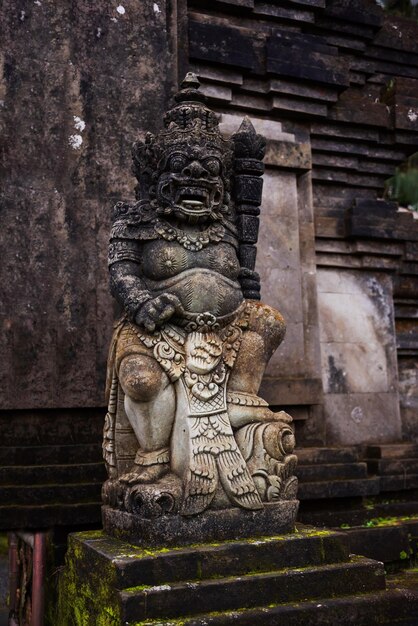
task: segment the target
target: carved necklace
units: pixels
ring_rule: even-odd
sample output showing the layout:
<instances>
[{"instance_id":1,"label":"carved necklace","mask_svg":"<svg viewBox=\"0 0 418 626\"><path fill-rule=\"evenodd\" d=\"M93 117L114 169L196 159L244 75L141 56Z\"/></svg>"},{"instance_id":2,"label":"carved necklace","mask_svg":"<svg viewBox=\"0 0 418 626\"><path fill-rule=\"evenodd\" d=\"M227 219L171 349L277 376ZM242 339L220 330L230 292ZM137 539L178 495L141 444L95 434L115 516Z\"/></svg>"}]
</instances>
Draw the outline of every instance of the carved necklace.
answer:
<instances>
[{"instance_id":1,"label":"carved necklace","mask_svg":"<svg viewBox=\"0 0 418 626\"><path fill-rule=\"evenodd\" d=\"M219 224L211 224L206 230L193 234L189 234L178 228L165 222L157 220L154 225L155 232L162 238L168 241L173 241L175 240L187 250L192 251L198 251L205 247L212 242L218 242L222 240L225 234L225 228Z\"/></svg>"}]
</instances>

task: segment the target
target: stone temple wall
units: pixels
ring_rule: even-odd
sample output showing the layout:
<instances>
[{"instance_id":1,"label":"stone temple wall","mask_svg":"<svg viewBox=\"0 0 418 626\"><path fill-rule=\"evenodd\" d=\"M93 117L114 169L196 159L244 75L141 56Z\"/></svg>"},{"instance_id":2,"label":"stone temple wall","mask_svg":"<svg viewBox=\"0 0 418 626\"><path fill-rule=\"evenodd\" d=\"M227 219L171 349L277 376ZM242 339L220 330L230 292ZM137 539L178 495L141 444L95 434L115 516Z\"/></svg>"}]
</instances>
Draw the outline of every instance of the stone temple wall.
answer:
<instances>
[{"instance_id":1,"label":"stone temple wall","mask_svg":"<svg viewBox=\"0 0 418 626\"><path fill-rule=\"evenodd\" d=\"M130 146L140 133L157 128L177 76L173 53L174 31L169 24L173 17L162 2L155 11L152 2L135 3L127 9L103 3L40 0L40 2L3 2L2 81L2 162L4 175L2 209L2 229L6 242L2 266L2 336L0 380L2 409L24 409L99 406L103 404L104 369L114 313L108 286L106 259L111 206L118 199L132 196L135 180L130 171Z\"/></svg>"},{"instance_id":2,"label":"stone temple wall","mask_svg":"<svg viewBox=\"0 0 418 626\"><path fill-rule=\"evenodd\" d=\"M397 166L418 149L418 25L412 21L385 15L374 1L317 0L284 2L231 1L207 2L189 1L188 35L191 67L201 78L210 101L222 112L281 123L280 131L270 135L282 165L265 194L268 214L270 201L276 205L276 228L268 230L268 239L260 242L259 268L264 278L262 298L279 305L290 323L288 341L283 344L279 369L272 363L267 375L279 395L268 399L280 405L301 404L291 409L298 419L299 441L344 445L394 441L418 436L417 372L418 224L410 212L398 212L397 204L382 200L385 180L394 173ZM300 228L308 202L306 192L298 207L299 223L289 221L300 193L289 182L289 171L311 180L314 234ZM275 231L277 231L276 274L267 270ZM302 283L304 297L310 299L305 310L298 300ZM294 247L299 226L299 251ZM300 263L288 257L290 248ZM312 268L309 261L314 253L316 258ZM307 364L306 349L312 356ZM310 282L301 283L301 274Z\"/></svg>"},{"instance_id":3,"label":"stone temple wall","mask_svg":"<svg viewBox=\"0 0 418 626\"><path fill-rule=\"evenodd\" d=\"M121 2L24 0L2 3L3 36L1 53L2 183L1 223L2 227L0 384L2 441L0 460L4 466L23 465L4 493L5 504L23 501L19 523L30 520L37 503L45 504L43 522L59 518L61 523L98 520L102 469L100 454L106 353L115 312L107 284L106 251L111 206L116 200L133 198L134 179L130 174L130 143L147 130L155 130L179 79L190 68L198 74L211 107L221 113L224 131L234 130L245 113L268 139L264 197L257 268L262 277L262 299L283 311L288 323L287 337L269 368L261 391L273 406L286 408L296 419L299 445L378 443L417 438L418 268L418 221L383 198L384 182L408 156L418 150L418 25L410 21L386 16L373 0L196 0ZM61 483L45 488L35 466L61 464ZM15 517L3 510L2 525L12 527ZM28 494L18 486L35 482L39 485Z\"/></svg>"},{"instance_id":4,"label":"stone temple wall","mask_svg":"<svg viewBox=\"0 0 418 626\"><path fill-rule=\"evenodd\" d=\"M176 4L165 0L115 3L81 0L6 0L1 7L0 95L1 135L1 223L0 372L1 476L0 481L1 527L56 524L92 523L100 518L100 487L105 473L101 458L101 434L103 429L105 368L115 311L108 287L107 252L111 210L117 200L134 198L135 179L131 173L131 143L148 130L158 130L162 116L177 85L178 16Z\"/></svg>"}]
</instances>

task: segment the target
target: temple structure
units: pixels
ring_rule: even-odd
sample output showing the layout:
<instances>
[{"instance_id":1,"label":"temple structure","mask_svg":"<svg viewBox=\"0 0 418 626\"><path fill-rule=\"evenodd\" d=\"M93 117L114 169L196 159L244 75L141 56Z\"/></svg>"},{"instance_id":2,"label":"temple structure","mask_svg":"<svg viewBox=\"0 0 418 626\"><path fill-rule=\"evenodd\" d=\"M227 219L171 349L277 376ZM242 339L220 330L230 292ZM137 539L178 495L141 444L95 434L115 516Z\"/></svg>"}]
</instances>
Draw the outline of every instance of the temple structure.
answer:
<instances>
[{"instance_id":1,"label":"temple structure","mask_svg":"<svg viewBox=\"0 0 418 626\"><path fill-rule=\"evenodd\" d=\"M286 319L286 336L268 362L259 388L250 392L269 403L250 409L271 417L257 422L257 435L278 428L287 446L270 457L281 464L294 456L288 413L297 442L298 465L287 464L298 480L299 522L327 527L345 536L288 538L282 560L270 561L269 547L247 542L242 553L254 572L258 562L265 568L303 567L302 551L320 568L341 557L341 580L322 570L323 596L310 589L309 598L343 596L335 624L357 607L363 587L351 587L349 552L385 562L387 571L402 571L402 583L413 578L418 531L418 388L417 384L418 222L415 211L389 197L385 181L408 167L408 158L418 151L418 27L415 21L386 13L374 0L182 0L88 5L84 0L16 4L6 0L2 9L3 40L1 61L2 167L2 285L0 382L2 442L0 448L0 529L41 533L42 554L55 554L51 573L63 564L69 531L102 527L102 484L105 483L106 516L125 520L119 528L129 531L128 517L153 508L148 497L154 485L172 481L174 497L159 499L160 512L174 506L170 519L189 520L238 510L249 519L296 501L283 499L283 482L267 485L276 472L255 476L241 436L250 426L234 424L232 413L244 405L229 401L248 327L238 326L242 344L230 368L222 354L213 372L224 365L223 400L235 443L246 466L263 508L243 510L217 468L198 515L182 515L193 448L171 449L178 399L190 410L185 366L174 382L155 357L148 337L161 334L160 348L169 346L186 363L184 313L173 295L161 297L154 312L147 291L159 298L158 281L174 284L176 276L162 260L158 277L146 275L143 315L131 307L123 282L130 282L129 264L138 265L137 239L147 232L159 237L142 242L156 259L158 246L176 247L186 261L206 258L201 269L217 272L216 288L230 296L221 298L215 317L258 310L257 296ZM241 198L228 177L200 161L200 144L160 171L153 161L153 150L168 151L170 131L162 122L165 112L185 108L187 99L171 104L182 80L189 70L198 78L188 85L196 110L212 110L213 157L238 181L252 180L253 194ZM131 337L135 350L124 363L146 360L171 398L171 410L162 416L167 432L143 433L134 382L120 366L128 344L128 328L143 328L142 337ZM210 547L198 564L188 558L165 556L163 571L172 570L170 582L154 572L154 586L169 584L189 571L211 575L220 552L237 563L235 549ZM22 615L32 602L32 589L26 586L33 548L15 535L13 553L21 556L13 596ZM261 152L251 155L251 169L239 169L240 134L265 137L262 218L259 222ZM375 604L364 595L372 619L400 620L405 600L390 591ZM156 209L207 207L208 200L221 219L193 224ZM132 587L150 583L144 560L141 583L127 572L136 569L139 551L128 561L122 559L113 576ZM187 158L193 161L188 177L209 176L199 192L176 188ZM89 554L94 541L113 559L108 540L92 536L88 542L74 541L70 554ZM115 323L125 309L126 317L117 328L109 371L109 403L104 399L107 354ZM116 300L108 291L108 233L112 232L111 271ZM385 584L382 572L373 564L375 574L360 562L373 584ZM254 596L241 586L239 594L255 604L262 596L253 580ZM108 412L105 448L109 477L102 456L103 416ZM170 336L153 319L170 314L164 325L179 334ZM133 176L127 170L134 138L136 143ZM148 205L151 220L132 225ZM215 340L210 350L215 363L220 346ZM220 263L219 249L227 250L228 264ZM262 597L268 605L281 600L266 593ZM249 575L235 565L230 576ZM131 201L134 184L138 184L138 201ZM229 227L233 205L236 233ZM89 565L104 563L96 553ZM160 189L151 176L162 177Z\"/></svg>"}]
</instances>

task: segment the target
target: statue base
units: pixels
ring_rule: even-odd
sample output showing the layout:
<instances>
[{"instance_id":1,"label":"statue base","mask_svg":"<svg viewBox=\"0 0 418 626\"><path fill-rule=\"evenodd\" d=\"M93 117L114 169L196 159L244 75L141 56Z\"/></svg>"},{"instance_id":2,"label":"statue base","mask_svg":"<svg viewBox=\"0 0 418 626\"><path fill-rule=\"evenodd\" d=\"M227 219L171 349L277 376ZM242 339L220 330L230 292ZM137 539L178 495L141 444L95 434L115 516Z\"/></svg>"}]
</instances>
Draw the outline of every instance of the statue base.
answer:
<instances>
[{"instance_id":1,"label":"statue base","mask_svg":"<svg viewBox=\"0 0 418 626\"><path fill-rule=\"evenodd\" d=\"M208 542L230 540L288 533L294 530L299 500L286 500L275 503L266 503L263 509L253 511L240 508L233 508L213 510L208 510L196 516L190 516L186 517L178 514L168 514L152 518L146 518L106 506L102 506L102 515L104 530L109 535L140 546L176 546Z\"/></svg>"}]
</instances>

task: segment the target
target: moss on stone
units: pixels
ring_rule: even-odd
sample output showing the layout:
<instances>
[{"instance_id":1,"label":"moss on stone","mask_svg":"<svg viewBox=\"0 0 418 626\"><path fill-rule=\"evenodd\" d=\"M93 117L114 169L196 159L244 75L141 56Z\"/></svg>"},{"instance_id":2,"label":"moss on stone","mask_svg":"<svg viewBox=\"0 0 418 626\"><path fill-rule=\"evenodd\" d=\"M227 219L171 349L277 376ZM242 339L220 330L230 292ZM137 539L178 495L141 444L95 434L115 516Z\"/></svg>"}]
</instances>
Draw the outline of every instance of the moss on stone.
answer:
<instances>
[{"instance_id":1,"label":"moss on stone","mask_svg":"<svg viewBox=\"0 0 418 626\"><path fill-rule=\"evenodd\" d=\"M69 546L66 558L66 563L59 584L59 593L56 624L63 626L120 626L121 620L120 610L116 595L116 575L113 567L84 550L79 536L74 536L69 538Z\"/></svg>"},{"instance_id":2,"label":"moss on stone","mask_svg":"<svg viewBox=\"0 0 418 626\"><path fill-rule=\"evenodd\" d=\"M8 540L7 533L0 533L0 555L5 556L8 554Z\"/></svg>"},{"instance_id":3,"label":"moss on stone","mask_svg":"<svg viewBox=\"0 0 418 626\"><path fill-rule=\"evenodd\" d=\"M98 539L106 539L107 537L103 530L92 530L88 531L85 531L77 533L76 536L79 536L87 540Z\"/></svg>"}]
</instances>

